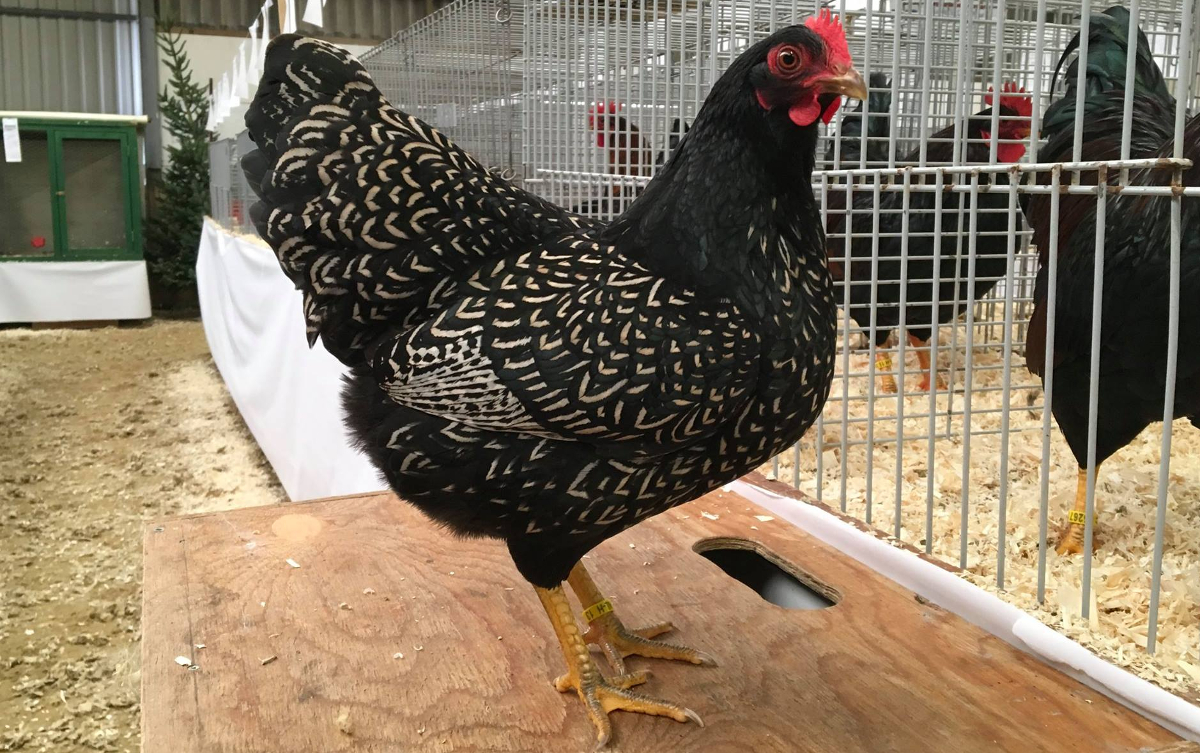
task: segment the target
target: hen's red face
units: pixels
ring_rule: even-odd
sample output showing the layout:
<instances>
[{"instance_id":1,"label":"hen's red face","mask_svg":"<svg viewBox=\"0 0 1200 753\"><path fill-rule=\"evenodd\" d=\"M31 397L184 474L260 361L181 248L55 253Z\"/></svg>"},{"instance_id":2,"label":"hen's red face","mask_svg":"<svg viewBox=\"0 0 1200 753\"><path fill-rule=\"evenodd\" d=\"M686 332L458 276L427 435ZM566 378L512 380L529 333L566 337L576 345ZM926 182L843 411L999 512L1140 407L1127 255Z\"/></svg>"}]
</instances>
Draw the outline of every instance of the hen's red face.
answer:
<instances>
[{"instance_id":1,"label":"hen's red face","mask_svg":"<svg viewBox=\"0 0 1200 753\"><path fill-rule=\"evenodd\" d=\"M864 100L868 94L862 76L853 66L841 21L826 8L821 13L806 20L803 30L796 28L794 41L779 42L769 49L763 71L755 78L755 92L759 105L768 112L778 107L787 107L789 119L798 126L808 126L820 118L826 123L830 122L840 105L842 94Z\"/></svg>"}]
</instances>

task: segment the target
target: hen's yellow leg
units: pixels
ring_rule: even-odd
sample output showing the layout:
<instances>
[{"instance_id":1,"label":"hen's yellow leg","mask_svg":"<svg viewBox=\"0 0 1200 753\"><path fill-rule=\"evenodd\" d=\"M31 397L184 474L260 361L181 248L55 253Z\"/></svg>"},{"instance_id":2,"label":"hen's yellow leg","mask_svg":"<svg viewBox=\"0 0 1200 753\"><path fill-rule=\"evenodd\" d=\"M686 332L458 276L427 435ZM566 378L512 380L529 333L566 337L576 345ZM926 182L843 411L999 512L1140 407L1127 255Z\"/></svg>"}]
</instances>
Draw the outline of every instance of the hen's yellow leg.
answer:
<instances>
[{"instance_id":1,"label":"hen's yellow leg","mask_svg":"<svg viewBox=\"0 0 1200 753\"><path fill-rule=\"evenodd\" d=\"M703 726L700 717L687 708L634 693L629 688L645 682L649 674L644 671L604 678L593 661L573 615L567 598L560 585L550 590L534 587L552 623L566 660L568 672L555 680L555 686L561 693L574 689L584 703L586 711L597 730L597 747L605 746L611 736L611 725L608 714L617 709L653 715L666 716L681 722L693 721Z\"/></svg>"},{"instance_id":2,"label":"hen's yellow leg","mask_svg":"<svg viewBox=\"0 0 1200 753\"><path fill-rule=\"evenodd\" d=\"M1082 553L1084 544L1086 519L1086 502L1087 470L1081 467L1078 474L1076 498L1073 507L1069 512L1067 522L1063 529L1056 550L1058 554L1077 554ZM1093 548L1097 544L1093 533ZM1097 464L1097 475L1099 469Z\"/></svg>"},{"instance_id":3,"label":"hen's yellow leg","mask_svg":"<svg viewBox=\"0 0 1200 753\"><path fill-rule=\"evenodd\" d=\"M691 648L653 639L657 636L672 630L673 626L669 621L630 630L626 628L613 610L611 603L600 591L580 561L575 565L568 577L568 582L583 606L585 619L589 624L584 640L601 648L615 672L624 673L624 658L630 655L686 661L694 664L714 666L716 662L709 655Z\"/></svg>"}]
</instances>

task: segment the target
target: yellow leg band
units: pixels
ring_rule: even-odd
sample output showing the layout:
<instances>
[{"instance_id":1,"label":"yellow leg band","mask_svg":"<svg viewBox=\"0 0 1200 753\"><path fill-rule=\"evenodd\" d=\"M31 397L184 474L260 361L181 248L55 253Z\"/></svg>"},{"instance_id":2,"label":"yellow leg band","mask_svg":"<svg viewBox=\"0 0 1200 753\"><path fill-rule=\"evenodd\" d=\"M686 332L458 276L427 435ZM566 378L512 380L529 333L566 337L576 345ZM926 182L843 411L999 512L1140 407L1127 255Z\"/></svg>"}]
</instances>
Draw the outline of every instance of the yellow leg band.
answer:
<instances>
[{"instance_id":1,"label":"yellow leg band","mask_svg":"<svg viewBox=\"0 0 1200 753\"><path fill-rule=\"evenodd\" d=\"M612 613L614 610L611 602L607 599L604 599L583 610L583 619L589 623L606 614Z\"/></svg>"},{"instance_id":2,"label":"yellow leg band","mask_svg":"<svg viewBox=\"0 0 1200 753\"><path fill-rule=\"evenodd\" d=\"M1086 525L1086 511L1072 510L1068 512L1068 523L1076 525Z\"/></svg>"},{"instance_id":3,"label":"yellow leg band","mask_svg":"<svg viewBox=\"0 0 1200 753\"><path fill-rule=\"evenodd\" d=\"M886 356L877 358L876 363L877 369L882 370L891 370L892 366L891 358Z\"/></svg>"}]
</instances>

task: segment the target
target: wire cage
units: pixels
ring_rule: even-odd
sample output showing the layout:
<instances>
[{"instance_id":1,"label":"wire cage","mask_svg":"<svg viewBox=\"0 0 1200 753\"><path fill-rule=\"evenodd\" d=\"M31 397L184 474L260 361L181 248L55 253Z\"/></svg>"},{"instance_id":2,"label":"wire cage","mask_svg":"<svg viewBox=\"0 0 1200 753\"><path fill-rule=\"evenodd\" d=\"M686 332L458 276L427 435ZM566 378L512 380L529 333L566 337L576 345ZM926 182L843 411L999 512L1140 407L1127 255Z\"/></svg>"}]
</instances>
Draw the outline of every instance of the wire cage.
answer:
<instances>
[{"instance_id":1,"label":"wire cage","mask_svg":"<svg viewBox=\"0 0 1200 753\"><path fill-rule=\"evenodd\" d=\"M522 74L521 53L522 5L518 2L477 2L458 0L412 25L363 55L361 61L391 103L453 136L456 143L505 178L519 178L521 143Z\"/></svg>"},{"instance_id":2,"label":"wire cage","mask_svg":"<svg viewBox=\"0 0 1200 753\"><path fill-rule=\"evenodd\" d=\"M246 130L236 137L216 140L209 144L210 181L210 216L226 229L236 233L255 233L248 215L249 209L256 199L240 167L240 157L255 148Z\"/></svg>"},{"instance_id":3,"label":"wire cage","mask_svg":"<svg viewBox=\"0 0 1200 753\"><path fill-rule=\"evenodd\" d=\"M1196 661L1200 644L1200 546L1167 534L1167 511L1200 533L1200 512L1174 500L1200 496L1200 485L1170 474L1171 427L1145 432L1138 463L1101 475L1092 461L1087 474L1087 542L1091 543L1098 497L1129 493L1117 510L1132 522L1111 537L1132 536L1111 551L1056 557L1053 528L1070 502L1078 467L1051 418L1043 383L1026 369L1027 341L1039 258L1024 217L1024 202L1058 188L1101 206L1110 192L1143 190L1126 184L1131 169L1178 170L1181 161L1141 159L1130 153L1127 126L1122 160L1102 163L1122 177L1108 192L1095 186L1098 163L1073 162L1038 164L1040 118L1063 87L1056 65L1071 39L1104 7L1084 0L835 0L645 0L458 0L367 53L362 60L391 103L435 125L492 169L564 207L606 220L621 214L670 158L718 77L740 52L773 32L828 6L842 18L853 59L871 85L867 104L848 102L822 131L813 186L826 218L829 258L842 305L835 382L823 414L802 442L776 458L767 469L780 480L963 569L967 576L1085 639L1090 632ZM1129 0L1128 6L1182 112L1197 107L1196 0ZM238 144L214 145L213 200L235 222L238 187L214 166L235 161ZM1174 193L1175 206L1198 193L1191 188ZM1105 655L1133 664L1123 647ZM900 256L884 259L885 244ZM1160 607L1171 617L1160 627Z\"/></svg>"}]
</instances>

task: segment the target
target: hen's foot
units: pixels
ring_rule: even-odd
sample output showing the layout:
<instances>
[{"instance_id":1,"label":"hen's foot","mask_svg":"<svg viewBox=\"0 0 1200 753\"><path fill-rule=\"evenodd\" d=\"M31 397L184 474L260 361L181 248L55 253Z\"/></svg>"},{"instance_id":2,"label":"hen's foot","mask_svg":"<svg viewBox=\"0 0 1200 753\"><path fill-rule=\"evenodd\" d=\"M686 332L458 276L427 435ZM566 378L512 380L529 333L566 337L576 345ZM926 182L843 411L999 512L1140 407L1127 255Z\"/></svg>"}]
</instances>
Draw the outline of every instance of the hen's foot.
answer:
<instances>
[{"instance_id":1,"label":"hen's foot","mask_svg":"<svg viewBox=\"0 0 1200 753\"><path fill-rule=\"evenodd\" d=\"M699 665L715 666L716 662L712 657L701 651L669 642L652 640L657 636L672 630L673 626L669 621L629 630L616 615L610 601L604 597L580 562L571 572L567 580L585 608L584 617L589 626L583 637L586 642L598 646L604 653L615 672L624 673L624 658L631 655L653 658L685 661Z\"/></svg>"},{"instance_id":2,"label":"hen's foot","mask_svg":"<svg viewBox=\"0 0 1200 753\"><path fill-rule=\"evenodd\" d=\"M1059 542L1056 547L1056 552L1060 555L1071 555L1083 553L1083 545L1085 529L1083 525L1068 523L1061 535L1060 534Z\"/></svg>"},{"instance_id":3,"label":"hen's foot","mask_svg":"<svg viewBox=\"0 0 1200 753\"><path fill-rule=\"evenodd\" d=\"M1084 550L1085 528L1083 524L1068 523L1060 535L1055 551L1060 555L1072 555L1081 554ZM1101 546L1101 539L1093 528L1092 550L1096 552Z\"/></svg>"},{"instance_id":4,"label":"hen's foot","mask_svg":"<svg viewBox=\"0 0 1200 753\"><path fill-rule=\"evenodd\" d=\"M608 715L613 711L620 710L668 717L680 722L692 721L703 726L700 717L690 709L633 692L628 689L646 681L648 673L644 671L618 675L608 679L603 677L593 661L573 616L567 599L561 587L550 589L536 589L554 627L566 660L568 672L555 680L555 686L561 693L574 689L584 704L587 713L597 731L597 748L605 746L613 733Z\"/></svg>"},{"instance_id":5,"label":"hen's foot","mask_svg":"<svg viewBox=\"0 0 1200 753\"><path fill-rule=\"evenodd\" d=\"M711 656L699 650L665 641L652 640L656 636L671 631L674 626L669 622L628 630L615 615L611 612L595 620L589 621L589 626L583 637L586 642L597 646L601 649L616 673L624 672L624 658L633 655L651 658L686 661L698 665L715 666L716 662Z\"/></svg>"}]
</instances>

